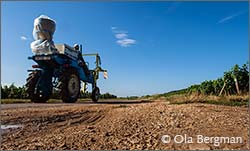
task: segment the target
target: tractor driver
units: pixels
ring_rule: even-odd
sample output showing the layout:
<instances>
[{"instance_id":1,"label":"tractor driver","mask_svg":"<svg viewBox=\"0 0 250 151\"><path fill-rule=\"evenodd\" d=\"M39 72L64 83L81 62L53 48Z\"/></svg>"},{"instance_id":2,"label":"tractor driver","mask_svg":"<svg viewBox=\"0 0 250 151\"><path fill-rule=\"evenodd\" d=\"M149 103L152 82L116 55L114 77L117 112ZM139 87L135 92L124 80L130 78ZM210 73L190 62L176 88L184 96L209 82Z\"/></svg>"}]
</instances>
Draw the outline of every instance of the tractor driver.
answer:
<instances>
[{"instance_id":1,"label":"tractor driver","mask_svg":"<svg viewBox=\"0 0 250 151\"><path fill-rule=\"evenodd\" d=\"M79 52L78 55L78 57L80 60L81 61L80 64L82 67L86 75L89 76L90 73L88 68L83 58L80 50L80 46L77 44L75 44L74 47L75 50Z\"/></svg>"}]
</instances>

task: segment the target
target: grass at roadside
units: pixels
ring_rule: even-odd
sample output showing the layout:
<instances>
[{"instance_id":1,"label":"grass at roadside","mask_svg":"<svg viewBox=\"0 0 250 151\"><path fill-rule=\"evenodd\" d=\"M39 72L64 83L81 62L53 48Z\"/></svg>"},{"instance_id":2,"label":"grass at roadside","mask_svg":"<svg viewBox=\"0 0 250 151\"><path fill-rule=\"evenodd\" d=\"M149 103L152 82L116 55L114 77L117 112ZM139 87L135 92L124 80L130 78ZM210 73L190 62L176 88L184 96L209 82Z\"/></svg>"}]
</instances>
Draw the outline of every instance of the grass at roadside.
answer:
<instances>
[{"instance_id":1,"label":"grass at roadside","mask_svg":"<svg viewBox=\"0 0 250 151\"><path fill-rule=\"evenodd\" d=\"M181 104L200 103L213 104L218 105L237 106L247 106L249 101L249 96L247 95L241 95L221 96L209 96L194 94L176 94L178 95L160 96L160 97L156 95L148 97L149 98L137 98L143 102L148 102L160 100L169 102L169 104ZM33 103L28 99L1 99L1 104L5 104L22 103ZM50 103L62 103L62 100L58 99L51 99L46 102ZM91 103L91 99L83 99L79 98L77 102L81 102L90 101ZM123 100L125 99L116 99L116 101ZM124 108L127 106L119 106L119 107Z\"/></svg>"},{"instance_id":2,"label":"grass at roadside","mask_svg":"<svg viewBox=\"0 0 250 151\"><path fill-rule=\"evenodd\" d=\"M1 104L7 104L22 103L33 103L28 99L1 99ZM58 99L50 99L46 102L51 103L59 103L63 101L59 99ZM83 102L88 101L91 99L78 99L78 102Z\"/></svg>"},{"instance_id":3,"label":"grass at roadside","mask_svg":"<svg viewBox=\"0 0 250 151\"><path fill-rule=\"evenodd\" d=\"M184 104L197 103L201 103L212 104L219 105L234 106L247 106L248 104L248 100L244 100L239 102L237 101L221 100L203 100L199 102L184 102L186 101L180 102L172 102L169 104Z\"/></svg>"},{"instance_id":4,"label":"grass at roadside","mask_svg":"<svg viewBox=\"0 0 250 151\"><path fill-rule=\"evenodd\" d=\"M236 106L247 106L249 101L249 96L247 95L240 95L222 96L208 96L193 94L189 95L185 94L181 95L175 95L167 97L161 97L161 99L163 99L167 101L171 104L182 104L199 103L203 103L219 105Z\"/></svg>"},{"instance_id":5,"label":"grass at roadside","mask_svg":"<svg viewBox=\"0 0 250 151\"><path fill-rule=\"evenodd\" d=\"M31 103L31 101L27 99L1 99L1 104L7 104L20 103Z\"/></svg>"}]
</instances>

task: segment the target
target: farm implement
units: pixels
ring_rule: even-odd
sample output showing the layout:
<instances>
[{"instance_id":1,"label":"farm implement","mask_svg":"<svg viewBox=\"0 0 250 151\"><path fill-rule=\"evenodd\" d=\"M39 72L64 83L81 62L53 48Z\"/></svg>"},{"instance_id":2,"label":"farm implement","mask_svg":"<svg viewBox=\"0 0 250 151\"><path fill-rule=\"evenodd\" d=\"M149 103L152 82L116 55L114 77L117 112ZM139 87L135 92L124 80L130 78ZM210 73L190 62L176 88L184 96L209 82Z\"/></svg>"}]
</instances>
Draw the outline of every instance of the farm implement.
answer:
<instances>
[{"instance_id":1,"label":"farm implement","mask_svg":"<svg viewBox=\"0 0 250 151\"><path fill-rule=\"evenodd\" d=\"M92 89L91 98L93 102L97 102L100 95L100 91L97 85L97 81L99 77L99 72L104 72L106 76L106 71L101 68L101 61L100 57L98 53L94 54L82 54L82 46L77 44L72 47L68 45L64 44L53 44L52 37L55 30L55 22L51 19L45 16L41 16L35 20L34 25L33 35L36 41L32 42L31 45L32 50L35 55L27 58L31 59L37 63L36 65L32 65L33 70L28 70L29 75L26 81L26 91L28 95L32 102L43 103L49 100L55 88L59 93L60 98L67 103L72 103L76 102L79 96L81 88L81 82L85 83L84 84L84 92L86 92L87 84L92 84ZM95 61L96 65L94 69L89 69L87 64L82 56L95 56Z\"/></svg>"}]
</instances>

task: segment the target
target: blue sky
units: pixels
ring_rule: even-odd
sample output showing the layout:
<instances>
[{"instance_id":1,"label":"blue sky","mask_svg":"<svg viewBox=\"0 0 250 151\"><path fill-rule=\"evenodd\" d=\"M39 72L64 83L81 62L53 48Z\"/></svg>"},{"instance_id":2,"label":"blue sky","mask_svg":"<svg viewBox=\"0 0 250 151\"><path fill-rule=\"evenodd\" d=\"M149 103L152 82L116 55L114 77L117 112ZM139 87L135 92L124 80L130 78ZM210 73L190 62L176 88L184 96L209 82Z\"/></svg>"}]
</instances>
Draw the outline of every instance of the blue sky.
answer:
<instances>
[{"instance_id":1,"label":"blue sky","mask_svg":"<svg viewBox=\"0 0 250 151\"><path fill-rule=\"evenodd\" d=\"M210 80L215 79L223 75L223 72L229 69L235 64L242 64L247 62L248 58L248 2L66 2L2 2L1 39L2 44L1 51L2 85L14 83L19 86L24 85L27 74L26 70L31 68L31 65L35 63L26 58L32 55L30 44L33 40L32 33L34 19L42 14L47 15L56 21L57 26L54 38L54 43L65 43L71 45L78 43L83 45L83 53L90 53L98 52L102 60L102 67L108 70L109 75L109 79L105 80L101 77L98 83L102 93L108 92L121 96L141 95L161 93L173 90L185 88L193 84L197 84L205 80ZM94 62L93 58L87 60L90 64Z\"/></svg>"}]
</instances>

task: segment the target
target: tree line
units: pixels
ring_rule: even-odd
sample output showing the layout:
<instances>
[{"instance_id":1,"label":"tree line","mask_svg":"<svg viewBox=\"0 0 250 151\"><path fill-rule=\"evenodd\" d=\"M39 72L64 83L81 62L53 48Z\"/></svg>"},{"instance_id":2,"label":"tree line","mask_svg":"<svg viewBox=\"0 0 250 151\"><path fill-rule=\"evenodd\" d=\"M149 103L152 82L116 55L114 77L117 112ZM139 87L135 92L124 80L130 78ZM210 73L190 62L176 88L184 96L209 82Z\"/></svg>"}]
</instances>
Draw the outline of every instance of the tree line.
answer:
<instances>
[{"instance_id":1,"label":"tree line","mask_svg":"<svg viewBox=\"0 0 250 151\"><path fill-rule=\"evenodd\" d=\"M20 87L14 85L14 83L13 82L10 86L4 85L6 86L1 87L1 98L4 99L28 99L26 91L24 86ZM102 99L112 99L117 98L117 96L109 93L103 93L105 94L101 94L100 97ZM83 93L85 92L81 91L80 92L79 98L91 98L91 93L89 92ZM60 99L60 95L58 90L54 89L53 88L53 92L51 98L54 99Z\"/></svg>"},{"instance_id":2,"label":"tree line","mask_svg":"<svg viewBox=\"0 0 250 151\"><path fill-rule=\"evenodd\" d=\"M237 64L233 66L230 70L224 72L223 76L215 80L206 80L198 84L191 85L191 86L185 89L177 90L162 94L159 96L168 96L178 94L187 94L196 93L206 95L217 95L215 96L224 95L233 95L238 94L236 95L247 94L249 91L249 64L247 61L247 63L240 66Z\"/></svg>"},{"instance_id":3,"label":"tree line","mask_svg":"<svg viewBox=\"0 0 250 151\"><path fill-rule=\"evenodd\" d=\"M215 80L206 80L199 84L195 84L185 89L177 90L162 94L159 96L167 96L175 94L197 93L205 95L218 95L216 96L223 95L248 94L249 90L249 63L247 63L240 66L237 64L233 66L230 70L226 71L225 71L223 76ZM23 85L22 87L18 87L13 84L9 85L11 86L1 86L1 98L4 99L28 99L25 91L25 87ZM100 98L103 99L110 99L117 98L117 96L109 93L104 93L106 94L101 94ZM59 99L60 97L59 92L55 89L54 88L53 93L51 98L55 99ZM83 93L82 90L79 97L82 98L90 98L91 94L90 92ZM137 96L133 96L129 99L133 99L138 98Z\"/></svg>"}]
</instances>

